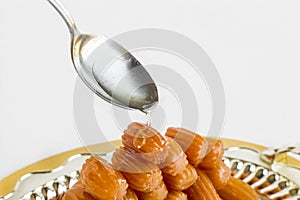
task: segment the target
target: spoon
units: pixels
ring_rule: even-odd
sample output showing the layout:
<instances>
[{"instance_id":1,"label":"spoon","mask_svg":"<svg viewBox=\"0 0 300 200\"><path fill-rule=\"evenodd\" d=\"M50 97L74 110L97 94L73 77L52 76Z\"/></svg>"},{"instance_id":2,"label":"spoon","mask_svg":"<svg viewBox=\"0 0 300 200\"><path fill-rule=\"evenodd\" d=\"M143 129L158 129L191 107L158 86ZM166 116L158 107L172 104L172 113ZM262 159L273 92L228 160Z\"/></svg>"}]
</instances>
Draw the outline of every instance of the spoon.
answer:
<instances>
[{"instance_id":1,"label":"spoon","mask_svg":"<svg viewBox=\"0 0 300 200\"><path fill-rule=\"evenodd\" d=\"M158 94L156 85L149 74L139 61L123 47L119 44L111 39L108 39L102 36L96 35L81 34L78 30L72 18L63 6L58 0L47 0L61 16L67 25L71 36L71 55L73 64L79 76L82 80L93 92L106 101L117 106L128 109L136 109L145 112L154 108L158 101Z\"/></svg>"}]
</instances>

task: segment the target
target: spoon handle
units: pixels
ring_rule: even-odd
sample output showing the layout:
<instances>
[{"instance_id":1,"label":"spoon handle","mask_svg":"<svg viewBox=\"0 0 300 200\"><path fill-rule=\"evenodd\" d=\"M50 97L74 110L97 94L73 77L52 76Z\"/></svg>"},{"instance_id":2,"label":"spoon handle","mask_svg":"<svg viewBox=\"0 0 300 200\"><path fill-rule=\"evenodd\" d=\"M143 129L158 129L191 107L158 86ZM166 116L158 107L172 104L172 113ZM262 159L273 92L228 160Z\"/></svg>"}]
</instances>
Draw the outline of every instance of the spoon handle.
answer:
<instances>
[{"instance_id":1,"label":"spoon handle","mask_svg":"<svg viewBox=\"0 0 300 200\"><path fill-rule=\"evenodd\" d=\"M63 19L67 25L71 35L73 36L78 33L78 31L74 21L70 14L67 11L59 0L47 0L55 9L60 15Z\"/></svg>"}]
</instances>

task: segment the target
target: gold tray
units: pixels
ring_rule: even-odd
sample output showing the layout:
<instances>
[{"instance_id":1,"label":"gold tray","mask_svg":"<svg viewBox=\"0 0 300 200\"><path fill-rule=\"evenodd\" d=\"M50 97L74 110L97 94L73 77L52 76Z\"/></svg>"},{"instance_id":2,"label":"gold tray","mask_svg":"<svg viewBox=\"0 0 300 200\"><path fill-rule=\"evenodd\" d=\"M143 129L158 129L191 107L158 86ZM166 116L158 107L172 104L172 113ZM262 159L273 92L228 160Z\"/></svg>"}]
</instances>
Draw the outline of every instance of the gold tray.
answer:
<instances>
[{"instance_id":1,"label":"gold tray","mask_svg":"<svg viewBox=\"0 0 300 200\"><path fill-rule=\"evenodd\" d=\"M223 160L231 169L235 176L242 179L258 191L262 199L280 199L300 200L300 161L288 156L289 151L295 150L295 147L286 147L279 149L271 149L258 145L246 142L229 139L222 139L225 145L226 149ZM0 200L35 199L48 199L64 191L73 185L77 180L82 163L90 156L88 150L95 149L93 150L101 151L104 158L113 150L113 146L119 146L121 141L115 141L111 143L105 143L86 148L80 148L62 153L48 158L28 166L14 173L0 181Z\"/></svg>"}]
</instances>

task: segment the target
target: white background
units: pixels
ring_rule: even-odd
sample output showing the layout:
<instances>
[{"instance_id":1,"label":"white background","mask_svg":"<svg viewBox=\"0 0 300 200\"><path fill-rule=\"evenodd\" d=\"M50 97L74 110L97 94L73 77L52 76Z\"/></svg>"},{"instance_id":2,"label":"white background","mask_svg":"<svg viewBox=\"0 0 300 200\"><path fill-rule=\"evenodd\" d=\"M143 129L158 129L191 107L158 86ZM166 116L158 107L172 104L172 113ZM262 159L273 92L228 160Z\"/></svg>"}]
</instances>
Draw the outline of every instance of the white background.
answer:
<instances>
[{"instance_id":1,"label":"white background","mask_svg":"<svg viewBox=\"0 0 300 200\"><path fill-rule=\"evenodd\" d=\"M300 23L299 0L278 1L274 0L254 0L250 1L232 0L205 1L193 0L184 1L180 0L149 1L131 0L84 0L80 1L64 0L63 2L74 18L80 30L110 36L134 29L150 27L168 29L184 34L202 46L216 65L224 84L227 99L226 110L226 120L222 137L238 139L257 143L268 146L279 146L299 142L300 102L299 86L300 82ZM73 93L76 75L71 63L69 52L69 37L66 26L46 0L1 0L0 5L0 162L0 179L29 164L55 154L82 146L74 125L73 114ZM100 99L96 104L102 104Z\"/></svg>"}]
</instances>

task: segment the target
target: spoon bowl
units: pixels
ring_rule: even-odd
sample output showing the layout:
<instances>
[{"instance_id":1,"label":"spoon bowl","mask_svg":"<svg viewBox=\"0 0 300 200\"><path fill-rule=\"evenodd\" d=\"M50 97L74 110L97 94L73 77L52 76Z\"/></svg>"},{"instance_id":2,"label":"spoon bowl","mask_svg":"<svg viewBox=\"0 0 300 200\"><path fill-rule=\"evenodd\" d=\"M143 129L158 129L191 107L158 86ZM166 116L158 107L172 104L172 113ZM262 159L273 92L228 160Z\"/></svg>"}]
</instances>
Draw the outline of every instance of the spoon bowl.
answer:
<instances>
[{"instance_id":1,"label":"spoon bowl","mask_svg":"<svg viewBox=\"0 0 300 200\"><path fill-rule=\"evenodd\" d=\"M82 80L93 92L106 101L114 105L128 109L136 109L145 112L148 110L153 109L158 102L158 94L156 85L150 75L139 61L134 56L118 43L111 39L98 35L81 34L76 27L74 21L58 0L47 0L59 13L66 23L69 29L71 37L71 55L73 64L79 76Z\"/></svg>"}]
</instances>

